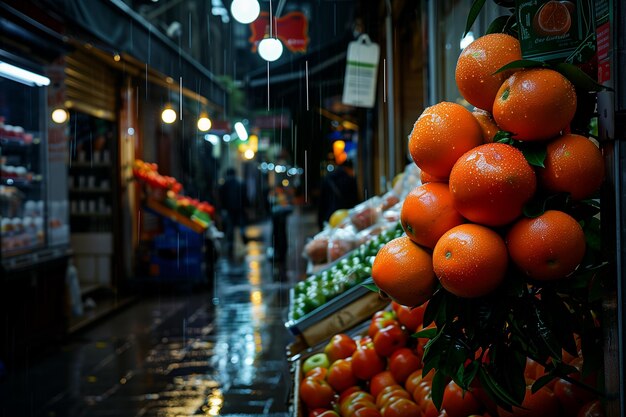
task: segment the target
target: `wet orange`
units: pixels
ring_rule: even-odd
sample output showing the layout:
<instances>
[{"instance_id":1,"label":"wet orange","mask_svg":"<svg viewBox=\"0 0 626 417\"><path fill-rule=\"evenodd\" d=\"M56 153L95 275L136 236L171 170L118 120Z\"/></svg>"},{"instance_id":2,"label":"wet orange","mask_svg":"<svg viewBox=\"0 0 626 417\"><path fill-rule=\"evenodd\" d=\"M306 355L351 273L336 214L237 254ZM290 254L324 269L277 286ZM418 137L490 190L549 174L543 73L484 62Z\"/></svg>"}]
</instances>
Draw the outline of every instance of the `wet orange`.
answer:
<instances>
[{"instance_id":1,"label":"wet orange","mask_svg":"<svg viewBox=\"0 0 626 417\"><path fill-rule=\"evenodd\" d=\"M586 137L574 134L566 134L550 142L547 147L547 152L544 164L545 168L539 168L537 172L541 185L546 189L552 192L568 192L573 200L580 200L590 197L598 190L604 179L604 162L602 154L598 147Z\"/></svg>"},{"instance_id":2,"label":"wet orange","mask_svg":"<svg viewBox=\"0 0 626 417\"><path fill-rule=\"evenodd\" d=\"M433 182L416 187L408 193L403 204L400 217L402 227L409 238L414 242L423 246L433 249L439 238L447 231L453 227L463 223L464 219L453 206L452 198L447 184Z\"/></svg>"},{"instance_id":3,"label":"wet orange","mask_svg":"<svg viewBox=\"0 0 626 417\"><path fill-rule=\"evenodd\" d=\"M483 143L492 143L495 135L500 130L493 119L491 115L487 112L479 109L475 109L472 113L479 123L483 134Z\"/></svg>"},{"instance_id":4,"label":"wet orange","mask_svg":"<svg viewBox=\"0 0 626 417\"><path fill-rule=\"evenodd\" d=\"M375 258L372 268L372 278L377 286L399 304L413 307L420 305L431 298L437 281L433 271L431 255L424 249L412 241L406 236L402 236L389 242L381 248Z\"/></svg>"},{"instance_id":5,"label":"wet orange","mask_svg":"<svg viewBox=\"0 0 626 417\"><path fill-rule=\"evenodd\" d=\"M511 71L494 74L498 69L511 62L522 59L520 44L516 38L505 34L496 33L483 36L475 40L463 50L457 61L455 76L457 86L462 96L472 105L491 112L496 95L501 85L512 73Z\"/></svg>"},{"instance_id":6,"label":"wet orange","mask_svg":"<svg viewBox=\"0 0 626 417\"><path fill-rule=\"evenodd\" d=\"M506 241L509 253L513 262L530 277L539 280L549 280L563 278L575 270L583 258L586 246L584 233L579 223L572 217L566 213L554 210L550 210L535 218L523 218L516 222L507 234Z\"/></svg>"},{"instance_id":7,"label":"wet orange","mask_svg":"<svg viewBox=\"0 0 626 417\"><path fill-rule=\"evenodd\" d=\"M415 123L409 138L409 150L412 158L419 168L434 176L447 178L455 162L465 152L482 143L482 132L478 123L469 110L458 104L447 102L442 102L425 109Z\"/></svg>"},{"instance_id":8,"label":"wet orange","mask_svg":"<svg viewBox=\"0 0 626 417\"><path fill-rule=\"evenodd\" d=\"M561 74L553 70L544 68L536 68L517 72L504 81L497 94L493 107L493 116L498 126L503 130L512 132L514 139L530 141L551 139L568 127L573 118L576 111L577 100L575 90L571 82Z\"/></svg>"},{"instance_id":9,"label":"wet orange","mask_svg":"<svg viewBox=\"0 0 626 417\"><path fill-rule=\"evenodd\" d=\"M471 150L462 156L457 162L452 170L449 181L449 185L455 207L462 216L473 222L491 226L500 226L510 223L522 214L523 207L534 195L536 188L536 178L535 173L519 150L507 144L492 143L482 145Z\"/></svg>"},{"instance_id":10,"label":"wet orange","mask_svg":"<svg viewBox=\"0 0 626 417\"><path fill-rule=\"evenodd\" d=\"M422 184L433 182L447 183L448 182L448 178L438 177L432 175L422 170L420 173L420 180Z\"/></svg>"},{"instance_id":11,"label":"wet orange","mask_svg":"<svg viewBox=\"0 0 626 417\"><path fill-rule=\"evenodd\" d=\"M433 268L442 286L451 293L460 297L471 298L487 295L498 287L503 281L508 263L507 249L503 240L497 233L489 228L475 224L465 224L454 227L440 238L433 252Z\"/></svg>"}]
</instances>

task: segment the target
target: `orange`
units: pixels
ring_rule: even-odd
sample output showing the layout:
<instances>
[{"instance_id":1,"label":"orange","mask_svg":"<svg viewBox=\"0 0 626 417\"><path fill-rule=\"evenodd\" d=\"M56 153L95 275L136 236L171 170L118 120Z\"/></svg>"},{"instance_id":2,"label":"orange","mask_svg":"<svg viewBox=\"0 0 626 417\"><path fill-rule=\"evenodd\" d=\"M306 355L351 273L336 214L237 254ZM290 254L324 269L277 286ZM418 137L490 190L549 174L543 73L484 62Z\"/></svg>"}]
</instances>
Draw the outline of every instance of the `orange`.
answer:
<instances>
[{"instance_id":1,"label":"orange","mask_svg":"<svg viewBox=\"0 0 626 417\"><path fill-rule=\"evenodd\" d=\"M424 249L417 245L406 236L402 236L385 244L379 251L375 258L372 268L372 277L377 287L399 304L412 307L420 305L431 298L437 282L433 271L431 255Z\"/></svg>"},{"instance_id":2,"label":"orange","mask_svg":"<svg viewBox=\"0 0 626 417\"><path fill-rule=\"evenodd\" d=\"M452 170L449 181L449 185L455 207L462 216L473 222L491 226L500 226L510 223L522 214L523 207L534 195L536 188L536 175L524 157L521 151L507 144L492 143L482 145L471 150L462 156L457 162Z\"/></svg>"},{"instance_id":3,"label":"orange","mask_svg":"<svg viewBox=\"0 0 626 417\"><path fill-rule=\"evenodd\" d=\"M446 178L458 158L465 152L482 143L482 132L478 123L469 110L458 104L447 102L442 102L425 109L415 123L409 138L409 150L412 158L419 168L434 176Z\"/></svg>"},{"instance_id":4,"label":"orange","mask_svg":"<svg viewBox=\"0 0 626 417\"><path fill-rule=\"evenodd\" d=\"M508 257L505 243L497 233L486 227L475 224L464 224L455 227L444 234L437 243L433 252L433 268L442 286L451 293L460 297L471 298L483 296L490 293L500 285L504 278L508 262Z\"/></svg>"},{"instance_id":5,"label":"orange","mask_svg":"<svg viewBox=\"0 0 626 417\"><path fill-rule=\"evenodd\" d=\"M547 153L544 163L545 168L538 169L539 182L543 187L552 192L568 192L573 200L580 200L592 196L602 183L604 178L604 162L602 154L598 147L586 137L574 134L566 134L549 143L547 147Z\"/></svg>"},{"instance_id":6,"label":"orange","mask_svg":"<svg viewBox=\"0 0 626 417\"><path fill-rule=\"evenodd\" d=\"M576 220L566 213L555 210L550 210L535 218L523 218L514 224L507 234L506 240L509 253L513 262L530 277L539 280L550 280L563 278L573 272L582 260L586 249L585 238L582 228Z\"/></svg>"},{"instance_id":7,"label":"orange","mask_svg":"<svg viewBox=\"0 0 626 417\"><path fill-rule=\"evenodd\" d=\"M447 177L437 177L426 172L422 170L420 173L420 180L422 184L424 184L432 182L438 182L445 183L449 182Z\"/></svg>"},{"instance_id":8,"label":"orange","mask_svg":"<svg viewBox=\"0 0 626 417\"><path fill-rule=\"evenodd\" d=\"M479 123L482 131L484 143L492 143L495 135L500 130L493 119L491 115L487 112L479 109L475 109L472 113Z\"/></svg>"},{"instance_id":9,"label":"orange","mask_svg":"<svg viewBox=\"0 0 626 417\"><path fill-rule=\"evenodd\" d=\"M498 126L503 130L512 132L514 139L530 141L539 140L546 140L558 135L562 130L567 128L572 120L576 111L577 100L574 85L562 75L554 70L543 68L536 68L517 72L504 81L497 94L493 107L493 116Z\"/></svg>"},{"instance_id":10,"label":"orange","mask_svg":"<svg viewBox=\"0 0 626 417\"><path fill-rule=\"evenodd\" d=\"M498 69L511 62L522 59L520 44L516 38L502 33L496 33L483 36L475 40L462 51L457 62L455 76L458 89L463 97L474 106L491 112L496 95L501 84L512 74L512 70L494 74Z\"/></svg>"},{"instance_id":11,"label":"orange","mask_svg":"<svg viewBox=\"0 0 626 417\"><path fill-rule=\"evenodd\" d=\"M551 390L544 386L533 394L530 386L527 386L525 396L521 405L521 408L514 406L511 413L498 406L497 408L498 414L501 417L551 417L563 415L557 398Z\"/></svg>"},{"instance_id":12,"label":"orange","mask_svg":"<svg viewBox=\"0 0 626 417\"><path fill-rule=\"evenodd\" d=\"M464 219L453 206L452 198L447 184L434 182L419 186L410 191L406 197L401 210L400 218L401 224L408 237L414 242L423 246L433 249L439 238L447 231L457 225L464 223Z\"/></svg>"},{"instance_id":13,"label":"orange","mask_svg":"<svg viewBox=\"0 0 626 417\"><path fill-rule=\"evenodd\" d=\"M570 6L573 10L574 5L568 1L549 1L539 8L533 19L533 28L538 36L557 36L566 34L570 30L572 23L572 18L570 12Z\"/></svg>"}]
</instances>

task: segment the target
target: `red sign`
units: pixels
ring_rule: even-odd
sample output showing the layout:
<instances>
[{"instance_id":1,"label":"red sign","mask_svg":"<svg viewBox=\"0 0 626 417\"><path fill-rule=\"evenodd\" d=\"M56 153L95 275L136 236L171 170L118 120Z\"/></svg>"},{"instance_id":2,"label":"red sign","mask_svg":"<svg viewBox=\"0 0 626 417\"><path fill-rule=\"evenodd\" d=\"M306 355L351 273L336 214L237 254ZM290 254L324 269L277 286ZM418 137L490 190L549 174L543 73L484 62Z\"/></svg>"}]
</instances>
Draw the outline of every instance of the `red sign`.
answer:
<instances>
[{"instance_id":1,"label":"red sign","mask_svg":"<svg viewBox=\"0 0 626 417\"><path fill-rule=\"evenodd\" d=\"M598 60L602 60L608 57L610 46L610 26L608 22L596 28L597 42L597 48Z\"/></svg>"},{"instance_id":2,"label":"red sign","mask_svg":"<svg viewBox=\"0 0 626 417\"><path fill-rule=\"evenodd\" d=\"M282 41L284 46L292 52L306 52L309 41L308 34L308 23L307 19L302 12L290 12L284 16L274 19L273 35ZM258 18L250 24L252 33L249 40L252 44L252 51L256 52L257 46L260 41L269 35L269 14L263 11Z\"/></svg>"}]
</instances>

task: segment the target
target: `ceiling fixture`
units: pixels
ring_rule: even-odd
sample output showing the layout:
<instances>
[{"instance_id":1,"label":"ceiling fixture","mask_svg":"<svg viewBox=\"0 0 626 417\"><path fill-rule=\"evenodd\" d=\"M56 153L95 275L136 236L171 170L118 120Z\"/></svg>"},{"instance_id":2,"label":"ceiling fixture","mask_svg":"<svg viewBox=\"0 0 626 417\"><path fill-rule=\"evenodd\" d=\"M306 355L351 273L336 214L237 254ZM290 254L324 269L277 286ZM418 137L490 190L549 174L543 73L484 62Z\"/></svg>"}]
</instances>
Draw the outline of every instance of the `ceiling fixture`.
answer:
<instances>
[{"instance_id":1,"label":"ceiling fixture","mask_svg":"<svg viewBox=\"0 0 626 417\"><path fill-rule=\"evenodd\" d=\"M230 10L232 15L234 19L243 24L248 24L256 20L260 13L260 3L256 0L234 0L231 4Z\"/></svg>"},{"instance_id":2,"label":"ceiling fixture","mask_svg":"<svg viewBox=\"0 0 626 417\"><path fill-rule=\"evenodd\" d=\"M283 46L281 41L275 38L268 37L270 38L265 38L259 42L258 47L258 52L261 57L266 61L271 62L275 61L281 57L283 50Z\"/></svg>"},{"instance_id":3,"label":"ceiling fixture","mask_svg":"<svg viewBox=\"0 0 626 417\"><path fill-rule=\"evenodd\" d=\"M162 112L161 117L163 122L169 124L173 123L176 120L177 116L176 112L171 106L167 106Z\"/></svg>"},{"instance_id":4,"label":"ceiling fixture","mask_svg":"<svg viewBox=\"0 0 626 417\"><path fill-rule=\"evenodd\" d=\"M211 129L212 123L210 119L206 113L201 113L197 123L198 130L205 132Z\"/></svg>"},{"instance_id":5,"label":"ceiling fixture","mask_svg":"<svg viewBox=\"0 0 626 417\"><path fill-rule=\"evenodd\" d=\"M242 122L236 122L234 126L237 135L241 141L246 141L248 138L248 134L246 129Z\"/></svg>"},{"instance_id":6,"label":"ceiling fixture","mask_svg":"<svg viewBox=\"0 0 626 417\"><path fill-rule=\"evenodd\" d=\"M0 76L10 79L17 82L31 86L46 86L50 84L50 80L49 78L32 72L16 66L0 61Z\"/></svg>"},{"instance_id":7,"label":"ceiling fixture","mask_svg":"<svg viewBox=\"0 0 626 417\"><path fill-rule=\"evenodd\" d=\"M55 123L60 124L64 123L68 120L69 116L69 113L63 108L57 108L53 110L51 114L51 118Z\"/></svg>"}]
</instances>

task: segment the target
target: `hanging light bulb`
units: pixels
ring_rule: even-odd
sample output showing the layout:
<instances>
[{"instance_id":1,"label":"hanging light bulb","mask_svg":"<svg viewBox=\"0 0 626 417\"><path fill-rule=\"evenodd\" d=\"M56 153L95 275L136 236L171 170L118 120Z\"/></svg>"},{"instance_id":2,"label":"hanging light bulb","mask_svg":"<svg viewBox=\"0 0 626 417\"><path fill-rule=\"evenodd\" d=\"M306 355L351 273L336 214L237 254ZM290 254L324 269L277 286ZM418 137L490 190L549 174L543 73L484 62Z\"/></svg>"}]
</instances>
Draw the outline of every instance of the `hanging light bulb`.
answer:
<instances>
[{"instance_id":1,"label":"hanging light bulb","mask_svg":"<svg viewBox=\"0 0 626 417\"><path fill-rule=\"evenodd\" d=\"M243 24L248 24L256 20L260 13L260 3L256 0L233 0L231 4L230 10L232 15L234 19Z\"/></svg>"},{"instance_id":2,"label":"hanging light bulb","mask_svg":"<svg viewBox=\"0 0 626 417\"><path fill-rule=\"evenodd\" d=\"M161 117L163 122L169 124L173 123L176 120L177 116L176 112L171 106L167 106L162 112Z\"/></svg>"},{"instance_id":3,"label":"hanging light bulb","mask_svg":"<svg viewBox=\"0 0 626 417\"><path fill-rule=\"evenodd\" d=\"M270 62L276 61L282 54L283 50L283 46L280 40L275 38L269 37L260 41L258 45L258 52L261 57L262 58L267 61Z\"/></svg>"},{"instance_id":4,"label":"hanging light bulb","mask_svg":"<svg viewBox=\"0 0 626 417\"><path fill-rule=\"evenodd\" d=\"M60 124L65 123L69 118L69 113L63 108L57 108L53 110L51 114L51 118L55 123Z\"/></svg>"},{"instance_id":5,"label":"hanging light bulb","mask_svg":"<svg viewBox=\"0 0 626 417\"><path fill-rule=\"evenodd\" d=\"M198 130L205 132L211 129L212 123L210 119L206 113L201 113L197 123Z\"/></svg>"}]
</instances>

